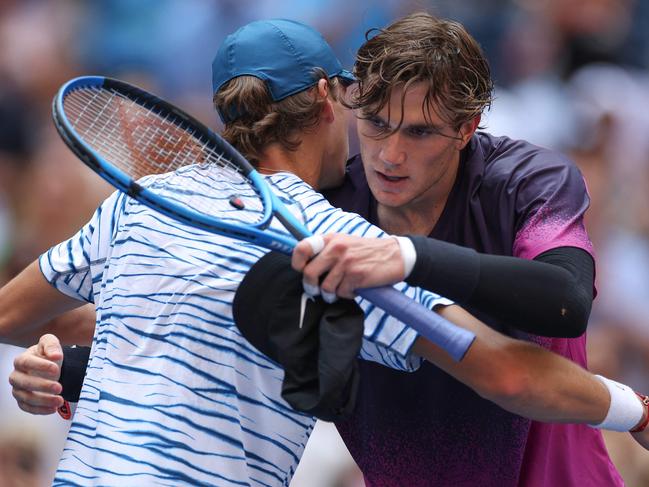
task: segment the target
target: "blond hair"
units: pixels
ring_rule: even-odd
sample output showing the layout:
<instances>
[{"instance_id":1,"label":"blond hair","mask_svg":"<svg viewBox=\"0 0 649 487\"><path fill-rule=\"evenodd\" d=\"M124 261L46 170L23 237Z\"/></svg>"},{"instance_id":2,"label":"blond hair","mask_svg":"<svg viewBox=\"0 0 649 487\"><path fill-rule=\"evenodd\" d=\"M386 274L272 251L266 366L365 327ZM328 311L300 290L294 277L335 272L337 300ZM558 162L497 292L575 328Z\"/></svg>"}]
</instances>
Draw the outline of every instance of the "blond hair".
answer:
<instances>
[{"instance_id":1,"label":"blond hair","mask_svg":"<svg viewBox=\"0 0 649 487\"><path fill-rule=\"evenodd\" d=\"M226 122L222 135L230 143L253 164L258 164L265 148L268 144L277 143L290 152L296 150L300 143L300 133L311 130L317 124L325 100L317 95L317 85L278 101L274 101L264 81L254 76L240 76L229 81L215 94L213 100L215 108L222 113L237 113L234 117ZM329 79L323 69L317 68L314 72L314 79L326 79L329 87L328 92L333 99L338 99L338 83L336 78Z\"/></svg>"}]
</instances>

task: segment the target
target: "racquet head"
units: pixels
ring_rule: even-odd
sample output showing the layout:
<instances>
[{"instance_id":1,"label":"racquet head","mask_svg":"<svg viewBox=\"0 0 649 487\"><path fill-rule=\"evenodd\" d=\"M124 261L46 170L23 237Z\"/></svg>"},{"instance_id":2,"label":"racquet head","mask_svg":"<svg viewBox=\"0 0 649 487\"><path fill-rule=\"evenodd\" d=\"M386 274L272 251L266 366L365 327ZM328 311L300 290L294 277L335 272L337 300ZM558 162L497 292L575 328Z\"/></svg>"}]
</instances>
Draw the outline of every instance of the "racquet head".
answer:
<instances>
[{"instance_id":1,"label":"racquet head","mask_svg":"<svg viewBox=\"0 0 649 487\"><path fill-rule=\"evenodd\" d=\"M197 120L171 104L141 89L121 81L102 77L82 77L70 81L61 87L53 102L53 118L58 131L69 148L84 162L113 186L150 207L180 221L205 230L237 237L274 248L287 243L292 247L294 240L289 238L287 242L259 241L258 229L266 229L272 217L274 201L269 189L252 165L228 143Z\"/></svg>"}]
</instances>

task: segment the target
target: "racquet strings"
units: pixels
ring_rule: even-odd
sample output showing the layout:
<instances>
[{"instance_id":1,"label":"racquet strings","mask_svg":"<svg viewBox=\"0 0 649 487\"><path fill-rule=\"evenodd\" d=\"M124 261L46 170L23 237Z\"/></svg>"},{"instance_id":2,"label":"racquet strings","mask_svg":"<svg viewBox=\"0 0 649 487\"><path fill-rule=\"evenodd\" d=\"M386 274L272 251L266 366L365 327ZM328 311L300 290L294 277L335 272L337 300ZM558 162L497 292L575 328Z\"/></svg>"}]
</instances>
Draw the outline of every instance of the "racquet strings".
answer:
<instances>
[{"instance_id":1,"label":"racquet strings","mask_svg":"<svg viewBox=\"0 0 649 487\"><path fill-rule=\"evenodd\" d=\"M81 139L105 160L125 173L134 180L141 180L142 185L154 192L199 213L236 223L255 224L261 223L264 213L264 203L257 190L237 166L227 159L203 133L190 125L187 121L168 112L160 113L153 104L132 99L116 90L107 88L83 87L70 92L63 101L64 110L68 120Z\"/></svg>"}]
</instances>

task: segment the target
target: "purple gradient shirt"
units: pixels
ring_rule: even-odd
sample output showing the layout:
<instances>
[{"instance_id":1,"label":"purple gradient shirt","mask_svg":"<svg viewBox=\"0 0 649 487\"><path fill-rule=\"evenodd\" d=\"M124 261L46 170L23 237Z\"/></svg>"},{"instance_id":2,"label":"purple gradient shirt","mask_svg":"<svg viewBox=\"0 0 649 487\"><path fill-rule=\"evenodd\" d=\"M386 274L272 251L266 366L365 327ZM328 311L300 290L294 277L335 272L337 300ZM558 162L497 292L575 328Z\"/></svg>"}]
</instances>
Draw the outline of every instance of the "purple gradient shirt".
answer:
<instances>
[{"instance_id":1,"label":"purple gradient shirt","mask_svg":"<svg viewBox=\"0 0 649 487\"><path fill-rule=\"evenodd\" d=\"M486 487L542 486L583 487L620 486L625 485L609 458L600 432L585 425L563 425L534 422L503 410L480 396L433 365L426 363L416 373L402 373L363 361L358 404L352 419L337 426L348 448L364 474L367 487L401 486ZM475 249L480 252L531 259L552 248L570 246L581 248L592 254L593 250L583 223L583 216L590 203L583 178L574 164L562 155L522 141L477 132L462 154L458 176L441 217L429 236ZM332 204L360 214L377 225L376 204L365 179L361 161L358 156L350 161L344 186L325 194ZM585 336L574 339L537 337L518 331L475 310L470 310L494 328L511 336L529 339L586 367Z\"/></svg>"}]
</instances>

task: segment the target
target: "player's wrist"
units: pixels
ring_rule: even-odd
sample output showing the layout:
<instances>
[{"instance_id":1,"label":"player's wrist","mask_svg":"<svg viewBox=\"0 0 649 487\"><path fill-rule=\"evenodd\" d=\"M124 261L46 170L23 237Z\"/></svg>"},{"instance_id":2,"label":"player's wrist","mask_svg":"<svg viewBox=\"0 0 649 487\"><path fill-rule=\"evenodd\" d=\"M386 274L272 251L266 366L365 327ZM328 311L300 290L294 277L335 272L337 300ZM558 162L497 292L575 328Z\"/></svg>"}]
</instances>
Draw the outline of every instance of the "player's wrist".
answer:
<instances>
[{"instance_id":1,"label":"player's wrist","mask_svg":"<svg viewBox=\"0 0 649 487\"><path fill-rule=\"evenodd\" d=\"M595 428L623 432L638 432L643 430L649 421L649 398L639 395L630 387L599 375L594 376L606 387L610 395L610 402L608 411L606 416L602 422L591 426Z\"/></svg>"},{"instance_id":2,"label":"player's wrist","mask_svg":"<svg viewBox=\"0 0 649 487\"><path fill-rule=\"evenodd\" d=\"M640 401L643 405L644 413L642 418L639 423L635 425L633 429L630 430L631 433L638 433L644 431L649 423L649 396L644 395L636 393L636 394Z\"/></svg>"},{"instance_id":3,"label":"player's wrist","mask_svg":"<svg viewBox=\"0 0 649 487\"><path fill-rule=\"evenodd\" d=\"M411 273L415 265L417 258L417 254L413 243L411 239L407 237L401 236L395 236L391 236L396 240L400 248L402 258L404 267L404 274L403 279L405 280Z\"/></svg>"}]
</instances>

